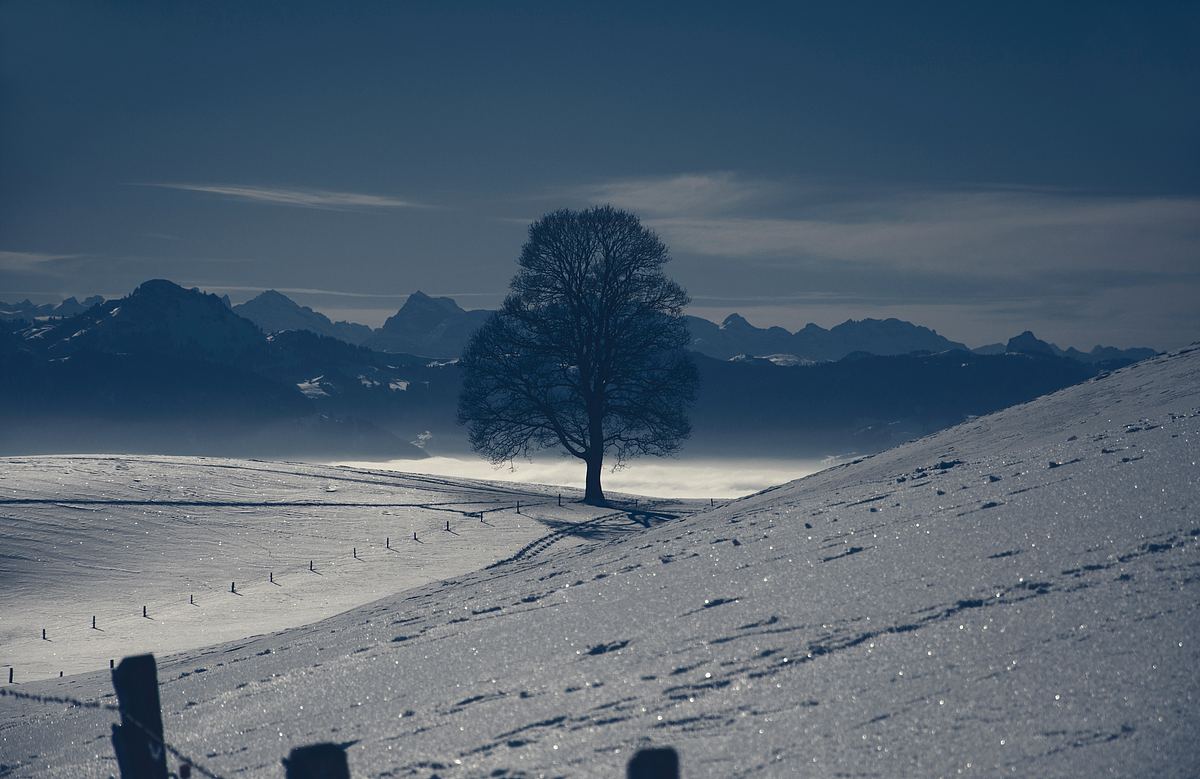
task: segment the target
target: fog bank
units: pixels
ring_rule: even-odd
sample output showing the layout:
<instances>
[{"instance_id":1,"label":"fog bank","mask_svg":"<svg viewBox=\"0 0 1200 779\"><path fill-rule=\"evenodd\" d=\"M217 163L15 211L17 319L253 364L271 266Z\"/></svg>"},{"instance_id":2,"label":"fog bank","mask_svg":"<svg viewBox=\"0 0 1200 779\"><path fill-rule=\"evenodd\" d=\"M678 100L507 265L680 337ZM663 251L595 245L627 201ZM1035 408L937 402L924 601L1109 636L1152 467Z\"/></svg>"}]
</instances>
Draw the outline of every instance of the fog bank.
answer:
<instances>
[{"instance_id":1,"label":"fog bank","mask_svg":"<svg viewBox=\"0 0 1200 779\"><path fill-rule=\"evenodd\" d=\"M746 495L817 472L836 463L834 458L810 459L646 459L632 461L627 467L614 471L606 468L603 479L605 490L651 496L689 498L732 498ZM422 460L397 460L382 462L340 461L333 464L369 469L383 469L443 476L556 485L583 489L584 463L573 459L540 459L496 467L484 460L433 457Z\"/></svg>"}]
</instances>

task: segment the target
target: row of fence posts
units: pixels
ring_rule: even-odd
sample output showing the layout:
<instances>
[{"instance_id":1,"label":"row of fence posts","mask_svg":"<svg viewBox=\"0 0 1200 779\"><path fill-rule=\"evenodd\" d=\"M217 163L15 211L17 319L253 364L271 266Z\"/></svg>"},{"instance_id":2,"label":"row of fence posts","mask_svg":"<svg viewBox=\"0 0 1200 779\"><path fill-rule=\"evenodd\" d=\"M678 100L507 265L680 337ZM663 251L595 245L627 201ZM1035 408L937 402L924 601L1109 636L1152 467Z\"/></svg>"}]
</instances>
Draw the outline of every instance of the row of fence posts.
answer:
<instances>
[{"instance_id":1,"label":"row of fence posts","mask_svg":"<svg viewBox=\"0 0 1200 779\"><path fill-rule=\"evenodd\" d=\"M177 774L169 774L167 766L168 745L165 738L157 678L156 660L152 654L125 657L112 671L113 686L117 695L121 724L112 726L112 741L122 779L166 779L170 776L189 779L193 766L181 760ZM350 779L346 748L355 742L345 743L317 743L294 748L282 761L286 779ZM627 779L679 779L679 756L672 747L639 750L627 764Z\"/></svg>"},{"instance_id":2,"label":"row of fence posts","mask_svg":"<svg viewBox=\"0 0 1200 779\"><path fill-rule=\"evenodd\" d=\"M94 614L91 619L91 628L98 631L97 618ZM232 581L229 592L233 594L240 594L236 588L236 582ZM147 605L142 606L142 617L150 619ZM43 627L41 631L41 638L48 641L47 629ZM274 579L273 571L269 571L269 584L277 584ZM385 548L391 551L390 537L385 537ZM10 667L9 672L9 683L13 683L14 668ZM352 558L360 559L357 554L357 547L352 547ZM315 572L314 560L310 560L308 571ZM518 499L515 507L516 513L521 514L521 505ZM194 594L189 594L189 605L195 605ZM450 521L446 520L444 531L450 532ZM478 515L482 523L484 520L484 511L479 511ZM413 541L418 541L417 532L413 531ZM558 504L562 506L562 496L558 494ZM60 676L64 675L60 671Z\"/></svg>"},{"instance_id":3,"label":"row of fence posts","mask_svg":"<svg viewBox=\"0 0 1200 779\"><path fill-rule=\"evenodd\" d=\"M231 582L229 593L241 595L236 589L236 581ZM94 614L91 619L91 629L99 630L96 617ZM142 617L149 619L147 605L142 606ZM41 640L48 640L46 628L42 627L41 632ZM14 668L9 667L9 683L13 684ZM391 551L390 537L385 538L385 548ZM273 571L269 571L269 583L277 584L274 579ZM308 570L315 573L314 560L310 560ZM521 505L518 499L515 507L516 513L521 514ZM356 547L352 547L352 555L354 559L359 559ZM189 605L195 605L194 594L189 594ZM562 496L560 492L557 496L558 506L562 506ZM478 514L480 521L484 522L484 513L482 509ZM448 519L443 530L450 532L450 523ZM418 541L417 532L413 531L413 541ZM635 508L640 504L636 498L633 503ZM715 499L710 499L710 505L715 506ZM110 659L110 668L113 663ZM60 672L60 676L64 675Z\"/></svg>"}]
</instances>

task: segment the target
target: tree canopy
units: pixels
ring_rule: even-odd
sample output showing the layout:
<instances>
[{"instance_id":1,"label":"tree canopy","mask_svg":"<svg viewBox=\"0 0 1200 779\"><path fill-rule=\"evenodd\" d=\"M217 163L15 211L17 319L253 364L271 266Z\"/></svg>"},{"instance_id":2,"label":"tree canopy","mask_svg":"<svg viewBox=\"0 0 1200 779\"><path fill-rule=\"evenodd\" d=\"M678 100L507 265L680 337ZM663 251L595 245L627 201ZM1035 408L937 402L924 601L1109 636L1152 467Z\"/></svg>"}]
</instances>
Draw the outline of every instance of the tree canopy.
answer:
<instances>
[{"instance_id":1,"label":"tree canopy","mask_svg":"<svg viewBox=\"0 0 1200 779\"><path fill-rule=\"evenodd\" d=\"M459 405L459 421L467 426L472 447L494 462L510 461L541 449L557 448L586 462L585 502L603 504L601 473L606 454L621 464L631 456L671 454L691 432L686 410L696 395L697 372L685 349L690 339L681 313L688 300L685 290L662 273L670 254L665 244L632 214L606 205L581 211L561 210L549 213L531 225L509 293L501 307L474 336L462 356L464 383Z\"/></svg>"}]
</instances>

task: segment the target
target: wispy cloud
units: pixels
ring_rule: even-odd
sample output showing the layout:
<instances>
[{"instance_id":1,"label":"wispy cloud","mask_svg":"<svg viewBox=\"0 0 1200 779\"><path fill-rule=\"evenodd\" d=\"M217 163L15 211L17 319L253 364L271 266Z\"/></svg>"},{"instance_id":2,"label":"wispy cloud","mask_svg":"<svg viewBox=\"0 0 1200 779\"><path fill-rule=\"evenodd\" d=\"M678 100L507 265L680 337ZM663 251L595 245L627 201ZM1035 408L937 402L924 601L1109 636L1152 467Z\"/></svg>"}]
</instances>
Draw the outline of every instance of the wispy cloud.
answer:
<instances>
[{"instance_id":1,"label":"wispy cloud","mask_svg":"<svg viewBox=\"0 0 1200 779\"><path fill-rule=\"evenodd\" d=\"M679 215L647 220L677 250L702 255L787 261L797 258L844 261L892 267L986 275L1128 269L1164 273L1200 270L1200 199L1093 196L1056 193L955 192L867 197L855 204L812 208L813 215L778 218Z\"/></svg>"},{"instance_id":2,"label":"wispy cloud","mask_svg":"<svg viewBox=\"0 0 1200 779\"><path fill-rule=\"evenodd\" d=\"M432 206L414 201L384 195L306 188L289 188L231 184L207 184L168 182L140 184L146 186L210 194L245 202L327 210L352 211L386 209L414 209L431 208Z\"/></svg>"},{"instance_id":3,"label":"wispy cloud","mask_svg":"<svg viewBox=\"0 0 1200 779\"><path fill-rule=\"evenodd\" d=\"M1102 195L1064 190L982 186L936 189L770 180L729 173L689 173L672 176L617 179L575 187L572 194L590 202L608 202L637 211L679 253L756 262L760 266L782 267L804 261L843 263L849 268L882 267L992 277L1072 272L1131 270L1150 273L1200 272L1200 198Z\"/></svg>"},{"instance_id":4,"label":"wispy cloud","mask_svg":"<svg viewBox=\"0 0 1200 779\"><path fill-rule=\"evenodd\" d=\"M691 289L696 311L709 316L748 309L761 320L798 326L816 310L831 316L908 315L966 337L996 339L1028 326L1054 327L1060 339L1089 343L1098 337L1125 344L1138 337L1158 346L1169 342L1162 333L1195 331L1195 296L1200 293L1200 197L1101 193L1058 188L987 185L908 186L891 183L753 177L734 173L685 173L677 175L605 180L559 191L580 203L608 202L637 211L683 261L677 271Z\"/></svg>"},{"instance_id":5,"label":"wispy cloud","mask_svg":"<svg viewBox=\"0 0 1200 779\"><path fill-rule=\"evenodd\" d=\"M726 212L769 197L778 193L779 185L763 180L746 178L730 172L688 173L661 177L629 178L604 181L569 189L565 193L576 198L598 203L610 203L646 215L712 214Z\"/></svg>"},{"instance_id":6,"label":"wispy cloud","mask_svg":"<svg viewBox=\"0 0 1200 779\"><path fill-rule=\"evenodd\" d=\"M0 269L9 270L28 270L48 265L60 260L69 259L79 256L74 254L58 254L17 251L0 251Z\"/></svg>"}]
</instances>

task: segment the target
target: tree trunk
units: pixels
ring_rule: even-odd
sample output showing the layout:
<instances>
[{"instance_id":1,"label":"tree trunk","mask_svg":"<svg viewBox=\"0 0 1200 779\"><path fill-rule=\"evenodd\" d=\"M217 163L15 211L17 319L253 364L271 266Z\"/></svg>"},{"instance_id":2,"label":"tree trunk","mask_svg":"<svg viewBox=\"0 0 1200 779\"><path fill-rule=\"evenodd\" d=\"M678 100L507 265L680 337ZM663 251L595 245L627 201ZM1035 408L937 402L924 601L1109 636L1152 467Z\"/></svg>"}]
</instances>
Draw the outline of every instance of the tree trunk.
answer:
<instances>
[{"instance_id":1,"label":"tree trunk","mask_svg":"<svg viewBox=\"0 0 1200 779\"><path fill-rule=\"evenodd\" d=\"M586 481L584 503L597 506L607 506L601 485L601 476L603 457L603 452L596 454L589 454L586 460Z\"/></svg>"},{"instance_id":2,"label":"tree trunk","mask_svg":"<svg viewBox=\"0 0 1200 779\"><path fill-rule=\"evenodd\" d=\"M589 445L584 458L587 466L584 503L596 506L607 506L601 485L601 474L605 448L603 432L603 401L601 393L597 392L587 401Z\"/></svg>"}]
</instances>

